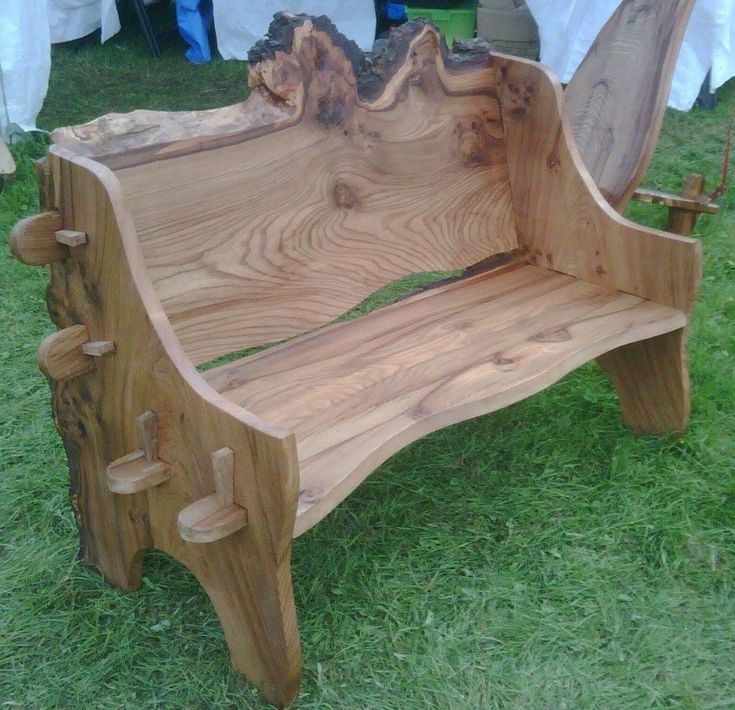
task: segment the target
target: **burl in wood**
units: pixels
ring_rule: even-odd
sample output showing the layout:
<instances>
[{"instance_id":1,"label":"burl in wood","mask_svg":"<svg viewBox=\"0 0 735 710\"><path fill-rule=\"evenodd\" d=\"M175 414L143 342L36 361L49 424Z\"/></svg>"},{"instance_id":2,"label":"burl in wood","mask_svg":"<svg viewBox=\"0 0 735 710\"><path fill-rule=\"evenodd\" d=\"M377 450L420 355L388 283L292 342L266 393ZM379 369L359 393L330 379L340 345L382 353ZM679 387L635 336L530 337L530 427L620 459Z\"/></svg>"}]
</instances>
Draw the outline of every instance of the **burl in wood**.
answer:
<instances>
[{"instance_id":1,"label":"burl in wood","mask_svg":"<svg viewBox=\"0 0 735 710\"><path fill-rule=\"evenodd\" d=\"M604 200L580 161L564 112L561 88L540 65L480 51L463 57L448 54L436 30L420 21L404 26L378 56L366 57L326 19L280 14L251 56L250 97L241 104L213 111L164 114L141 111L56 131L41 177L45 211L16 225L11 250L25 264L49 264L48 310L60 330L41 344L38 364L52 382L54 415L68 455L84 560L124 591L139 587L144 551L160 548L187 566L205 588L222 623L234 664L275 704L286 704L298 693L301 657L290 571L292 539L312 528L394 452L431 431L493 411L538 392L589 360L599 360L618 392L625 423L644 434L684 430L689 402L684 333L701 274L698 242L638 226L620 217ZM328 324L377 289L411 272L465 269L470 273L355 320ZM196 368L225 354L276 341L284 343L211 369Z\"/></svg>"}]
</instances>

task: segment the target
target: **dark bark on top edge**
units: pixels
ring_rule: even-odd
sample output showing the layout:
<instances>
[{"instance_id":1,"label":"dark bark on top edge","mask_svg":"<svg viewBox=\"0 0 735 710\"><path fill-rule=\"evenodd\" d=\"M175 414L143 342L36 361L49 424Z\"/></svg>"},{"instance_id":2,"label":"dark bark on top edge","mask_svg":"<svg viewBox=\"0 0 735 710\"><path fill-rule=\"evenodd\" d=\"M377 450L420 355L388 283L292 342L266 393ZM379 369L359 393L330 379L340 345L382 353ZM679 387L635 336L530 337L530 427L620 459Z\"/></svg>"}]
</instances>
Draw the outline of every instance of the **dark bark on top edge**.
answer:
<instances>
[{"instance_id":1,"label":"dark bark on top edge","mask_svg":"<svg viewBox=\"0 0 735 710\"><path fill-rule=\"evenodd\" d=\"M406 60L411 42L428 26L439 33L438 28L430 21L419 18L393 29L386 44L374 51L366 54L352 41L343 36L327 16L316 17L279 11L269 27L267 37L257 42L248 53L248 62L252 64L274 59L278 50L287 54L292 51L294 30L310 20L316 29L328 34L334 46L341 49L352 66L358 81L358 92L361 99L368 101L375 100L383 90L386 84ZM443 41L439 47L446 65L451 69L466 69L476 66L485 66L490 58L490 46L482 40L461 40L454 43L454 55L448 51Z\"/></svg>"}]
</instances>

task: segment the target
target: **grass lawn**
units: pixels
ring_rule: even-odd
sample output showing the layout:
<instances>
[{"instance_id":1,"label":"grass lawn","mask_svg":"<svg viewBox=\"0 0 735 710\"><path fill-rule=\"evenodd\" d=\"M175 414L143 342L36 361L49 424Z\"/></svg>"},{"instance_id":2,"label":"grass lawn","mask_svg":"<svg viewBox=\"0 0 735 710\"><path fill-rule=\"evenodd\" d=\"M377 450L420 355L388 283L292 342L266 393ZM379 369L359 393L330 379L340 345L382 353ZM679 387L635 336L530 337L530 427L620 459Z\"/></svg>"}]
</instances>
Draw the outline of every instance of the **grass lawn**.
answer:
<instances>
[{"instance_id":1,"label":"grass lawn","mask_svg":"<svg viewBox=\"0 0 735 710\"><path fill-rule=\"evenodd\" d=\"M691 331L692 423L682 439L638 437L623 429L614 393L597 366L587 366L531 400L430 435L394 456L329 517L294 543L294 581L304 655L304 675L298 708L734 708L735 702L735 271L734 191L724 197L720 215L701 218L697 232L706 250L705 276ZM35 365L35 347L52 329L43 300L46 272L14 262L5 246L0 251L1 324L0 361L0 707L47 708L264 707L260 694L231 669L223 635L208 599L186 569L157 552L147 556L142 590L124 596L76 561L77 536L67 496L68 478L65 456L51 418L49 389ZM244 96L247 75L243 63L217 61L198 67L185 62L180 44L167 48L162 62L150 60L135 25L103 47L87 41L54 50L51 85L39 126L48 129L138 107L174 109L223 105ZM735 86L730 84L715 112L669 113L645 186L674 190L688 171L705 172L712 188L718 180L728 118L735 106ZM45 152L45 139L37 137L13 147L19 177L0 194L0 239L4 242L14 222L38 209L32 161ZM634 205L632 218L660 227L666 219L658 207Z\"/></svg>"}]
</instances>

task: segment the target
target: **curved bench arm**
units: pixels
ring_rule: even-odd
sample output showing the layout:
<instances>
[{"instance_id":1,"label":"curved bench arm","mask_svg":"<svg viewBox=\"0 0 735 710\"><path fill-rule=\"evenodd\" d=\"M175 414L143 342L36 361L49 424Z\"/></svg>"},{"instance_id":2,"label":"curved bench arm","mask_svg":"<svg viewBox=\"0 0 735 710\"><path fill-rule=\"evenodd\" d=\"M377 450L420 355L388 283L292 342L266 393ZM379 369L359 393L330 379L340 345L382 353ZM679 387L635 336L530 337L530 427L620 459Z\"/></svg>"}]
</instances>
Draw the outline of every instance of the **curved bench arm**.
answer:
<instances>
[{"instance_id":1,"label":"curved bench arm","mask_svg":"<svg viewBox=\"0 0 735 710\"><path fill-rule=\"evenodd\" d=\"M607 286L688 312L692 306L701 280L701 245L695 240L639 226L621 217L605 200L582 162L564 110L564 99L561 86L550 71L533 62L499 55L494 56L505 134L515 220L519 243L533 263L595 283Z\"/></svg>"}]
</instances>

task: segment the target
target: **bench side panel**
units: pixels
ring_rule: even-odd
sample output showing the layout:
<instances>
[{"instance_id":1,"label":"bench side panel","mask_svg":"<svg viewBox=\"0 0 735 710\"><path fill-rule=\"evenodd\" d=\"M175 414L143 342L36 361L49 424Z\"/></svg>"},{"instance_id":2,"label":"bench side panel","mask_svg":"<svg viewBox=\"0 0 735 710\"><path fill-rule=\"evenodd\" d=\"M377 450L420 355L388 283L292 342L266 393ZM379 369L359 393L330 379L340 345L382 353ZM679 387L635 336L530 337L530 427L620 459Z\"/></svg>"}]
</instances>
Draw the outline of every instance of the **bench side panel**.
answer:
<instances>
[{"instance_id":1,"label":"bench side panel","mask_svg":"<svg viewBox=\"0 0 735 710\"><path fill-rule=\"evenodd\" d=\"M561 87L548 70L533 62L515 58L497 56L495 63L498 73L498 88L502 110L513 195L513 208L520 248L531 263L598 284L614 288L688 313L693 305L701 278L701 244L696 240L637 225L617 214L602 195L582 162L565 113Z\"/></svg>"},{"instance_id":2,"label":"bench side panel","mask_svg":"<svg viewBox=\"0 0 735 710\"><path fill-rule=\"evenodd\" d=\"M122 204L120 188L111 172L100 165L52 146L49 158L54 188L53 204L64 227L85 233L85 243L70 250L66 258L51 263L47 302L52 320L63 330L83 326L92 340L114 344L101 358L78 354L91 361L87 371L51 379L55 422L63 439L71 474L71 496L80 531L82 560L100 569L109 581L127 590L140 585L142 555L149 547L162 550L187 566L207 591L222 623L235 664L275 702L288 702L295 695L300 666L299 646L290 580L290 552L299 481L294 436L274 428L214 392L188 362L169 325L146 274L130 217ZM233 499L248 512L248 526L206 548L184 542L176 525L179 511L216 491L211 455L224 447L231 449L234 461ZM138 419L154 414L155 461L168 469L168 478L145 490L112 492L105 469L142 448Z\"/></svg>"}]
</instances>

